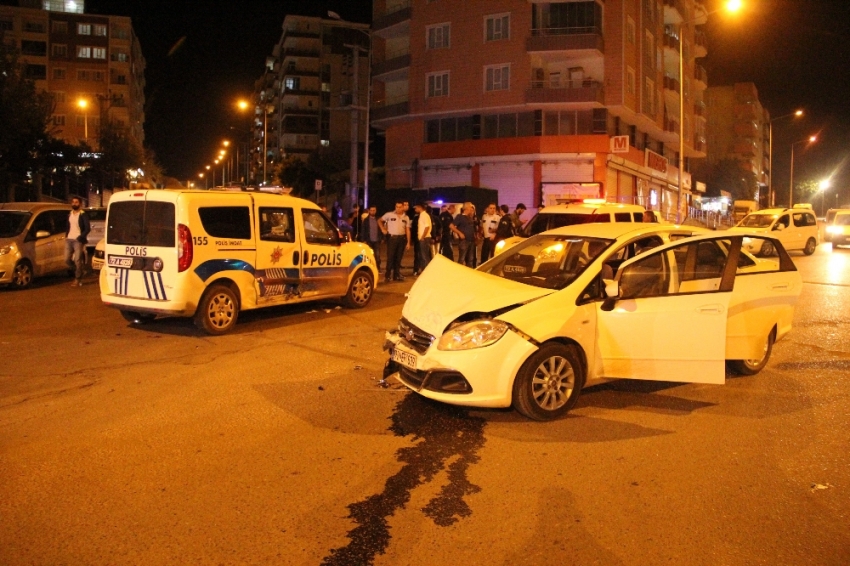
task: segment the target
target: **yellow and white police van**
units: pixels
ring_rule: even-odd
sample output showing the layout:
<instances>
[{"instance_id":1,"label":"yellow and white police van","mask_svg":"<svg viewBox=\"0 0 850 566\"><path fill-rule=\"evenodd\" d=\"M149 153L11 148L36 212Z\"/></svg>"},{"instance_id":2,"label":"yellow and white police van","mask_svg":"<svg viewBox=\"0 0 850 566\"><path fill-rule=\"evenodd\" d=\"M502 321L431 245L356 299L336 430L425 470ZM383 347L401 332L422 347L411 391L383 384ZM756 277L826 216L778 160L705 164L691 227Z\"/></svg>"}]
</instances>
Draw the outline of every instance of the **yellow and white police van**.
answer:
<instances>
[{"instance_id":1,"label":"yellow and white police van","mask_svg":"<svg viewBox=\"0 0 850 566\"><path fill-rule=\"evenodd\" d=\"M132 190L114 194L107 210L104 265L100 275L101 300L107 305L119 309L127 320L138 324L160 316L193 316L197 327L210 334L222 334L232 329L241 310L339 297L347 307L362 308L369 303L379 278L372 250L362 243L343 242L339 230L315 203L288 195L259 192L182 190Z\"/></svg>"}]
</instances>

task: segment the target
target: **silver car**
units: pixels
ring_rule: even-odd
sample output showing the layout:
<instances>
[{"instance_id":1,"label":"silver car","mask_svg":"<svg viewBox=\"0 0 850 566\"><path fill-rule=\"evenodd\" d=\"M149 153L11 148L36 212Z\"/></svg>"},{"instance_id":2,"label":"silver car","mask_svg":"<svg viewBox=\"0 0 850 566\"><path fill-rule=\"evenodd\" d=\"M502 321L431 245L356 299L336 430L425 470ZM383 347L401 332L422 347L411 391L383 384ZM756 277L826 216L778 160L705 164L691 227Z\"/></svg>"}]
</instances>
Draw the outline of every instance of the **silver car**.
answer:
<instances>
[{"instance_id":1,"label":"silver car","mask_svg":"<svg viewBox=\"0 0 850 566\"><path fill-rule=\"evenodd\" d=\"M10 285L15 288L22 289L29 286L34 277L56 272L61 272L67 269L64 260L64 244L67 219L71 207L67 205L46 203L0 203L0 285Z\"/></svg>"}]
</instances>

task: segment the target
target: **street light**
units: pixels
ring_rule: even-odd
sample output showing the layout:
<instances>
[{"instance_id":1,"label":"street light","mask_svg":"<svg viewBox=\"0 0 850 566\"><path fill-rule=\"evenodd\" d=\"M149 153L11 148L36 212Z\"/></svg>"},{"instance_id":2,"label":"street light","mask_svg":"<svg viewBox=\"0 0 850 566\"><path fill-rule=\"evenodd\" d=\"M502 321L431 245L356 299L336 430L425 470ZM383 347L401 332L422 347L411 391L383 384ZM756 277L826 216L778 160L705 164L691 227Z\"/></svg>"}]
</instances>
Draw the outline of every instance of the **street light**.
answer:
<instances>
[{"instance_id":1,"label":"street light","mask_svg":"<svg viewBox=\"0 0 850 566\"><path fill-rule=\"evenodd\" d=\"M205 189L208 189L208 181L205 177L204 173L199 173L198 176L200 179L204 179L205 183Z\"/></svg>"},{"instance_id":2,"label":"street light","mask_svg":"<svg viewBox=\"0 0 850 566\"><path fill-rule=\"evenodd\" d=\"M803 140L800 140L791 144L791 158L790 175L789 198L789 203L788 207L789 209L793 207L793 194L794 162L794 150L795 146L802 143L806 143L810 144L817 141L817 136L813 135Z\"/></svg>"},{"instance_id":3,"label":"street light","mask_svg":"<svg viewBox=\"0 0 850 566\"><path fill-rule=\"evenodd\" d=\"M790 117L799 117L803 116L803 110L799 109L794 112L773 118L769 120L769 166L768 189L768 198L767 203L768 207L772 207L774 204L774 195L772 187L772 181L774 174L772 161L773 155L773 136L772 132L773 128L773 122Z\"/></svg>"},{"instance_id":4,"label":"street light","mask_svg":"<svg viewBox=\"0 0 850 566\"><path fill-rule=\"evenodd\" d=\"M88 101L82 98L78 100L78 105L84 112L84 138L87 142L88 135L87 122L87 111Z\"/></svg>"},{"instance_id":5,"label":"street light","mask_svg":"<svg viewBox=\"0 0 850 566\"><path fill-rule=\"evenodd\" d=\"M684 69L683 46L683 37L682 29L694 21L694 20L680 24L680 29L678 47L679 85L679 141L678 164L678 191L677 214L677 225L682 223L682 205L684 194L683 185L684 163L684 106L685 102L684 97ZM737 13L742 7L742 0L728 0L722 8L708 12L705 16L724 10L730 13Z\"/></svg>"},{"instance_id":6,"label":"street light","mask_svg":"<svg viewBox=\"0 0 850 566\"><path fill-rule=\"evenodd\" d=\"M363 209L368 209L369 183L369 156L370 124L370 113L372 89L372 79L371 75L373 46L371 31L351 27L367 36L369 43L368 54L367 97L365 111L365 121L366 125L364 149L364 196ZM357 152L359 117L355 112L359 113L360 108L355 103L355 98L359 93L358 83L359 75L358 63L360 47L352 45L353 55L352 106L353 115L352 134L353 139L351 165L352 172L350 176L351 187L356 189L358 179ZM328 17L341 22L345 21L335 12L327 11ZM359 200L359 192L354 200Z\"/></svg>"},{"instance_id":7,"label":"street light","mask_svg":"<svg viewBox=\"0 0 850 566\"><path fill-rule=\"evenodd\" d=\"M824 201L825 195L826 190L831 187L831 180L827 178L820 181L819 186L819 191L821 195L821 216L825 218L825 205Z\"/></svg>"},{"instance_id":8,"label":"street light","mask_svg":"<svg viewBox=\"0 0 850 566\"><path fill-rule=\"evenodd\" d=\"M252 128L249 128L247 132L246 148L245 153L246 169L245 184L249 184L249 162L252 132ZM246 111L250 108L250 104L245 99L239 99L236 103L236 107L242 112ZM239 165L238 150L238 144L237 147L237 170ZM230 129L240 131L244 130L232 127Z\"/></svg>"}]
</instances>

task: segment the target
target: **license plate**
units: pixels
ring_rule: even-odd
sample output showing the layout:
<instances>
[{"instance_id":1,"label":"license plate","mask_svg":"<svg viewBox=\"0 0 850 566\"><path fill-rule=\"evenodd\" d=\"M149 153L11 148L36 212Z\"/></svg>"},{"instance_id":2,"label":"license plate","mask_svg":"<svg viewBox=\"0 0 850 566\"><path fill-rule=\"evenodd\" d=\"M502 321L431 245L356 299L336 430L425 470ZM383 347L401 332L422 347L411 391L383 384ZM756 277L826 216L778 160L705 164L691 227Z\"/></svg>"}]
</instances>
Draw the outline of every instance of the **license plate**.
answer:
<instances>
[{"instance_id":1,"label":"license plate","mask_svg":"<svg viewBox=\"0 0 850 566\"><path fill-rule=\"evenodd\" d=\"M401 364L411 369L416 369L416 355L407 352L399 349L397 347L392 350L391 359L396 362Z\"/></svg>"},{"instance_id":2,"label":"license plate","mask_svg":"<svg viewBox=\"0 0 850 566\"><path fill-rule=\"evenodd\" d=\"M128 268L133 265L133 258L127 257L109 256L108 266Z\"/></svg>"}]
</instances>

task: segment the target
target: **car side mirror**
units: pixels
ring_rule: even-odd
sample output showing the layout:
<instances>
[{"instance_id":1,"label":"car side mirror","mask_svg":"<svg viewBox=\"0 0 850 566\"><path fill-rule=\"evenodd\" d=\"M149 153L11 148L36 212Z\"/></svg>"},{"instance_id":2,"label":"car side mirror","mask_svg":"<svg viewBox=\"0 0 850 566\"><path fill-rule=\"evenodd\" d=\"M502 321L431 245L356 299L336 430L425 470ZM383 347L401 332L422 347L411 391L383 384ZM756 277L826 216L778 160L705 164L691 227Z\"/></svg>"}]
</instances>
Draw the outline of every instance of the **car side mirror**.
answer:
<instances>
[{"instance_id":1,"label":"car side mirror","mask_svg":"<svg viewBox=\"0 0 850 566\"><path fill-rule=\"evenodd\" d=\"M40 239L49 237L50 235L51 234L47 231L43 230L38 230L35 235L36 239Z\"/></svg>"},{"instance_id":2,"label":"car side mirror","mask_svg":"<svg viewBox=\"0 0 850 566\"><path fill-rule=\"evenodd\" d=\"M619 285L616 280L603 279L603 283L605 287L605 294L606 296L601 307L602 311L608 312L613 310L619 297L620 293Z\"/></svg>"}]
</instances>

